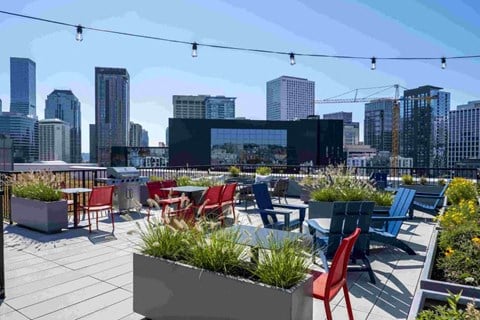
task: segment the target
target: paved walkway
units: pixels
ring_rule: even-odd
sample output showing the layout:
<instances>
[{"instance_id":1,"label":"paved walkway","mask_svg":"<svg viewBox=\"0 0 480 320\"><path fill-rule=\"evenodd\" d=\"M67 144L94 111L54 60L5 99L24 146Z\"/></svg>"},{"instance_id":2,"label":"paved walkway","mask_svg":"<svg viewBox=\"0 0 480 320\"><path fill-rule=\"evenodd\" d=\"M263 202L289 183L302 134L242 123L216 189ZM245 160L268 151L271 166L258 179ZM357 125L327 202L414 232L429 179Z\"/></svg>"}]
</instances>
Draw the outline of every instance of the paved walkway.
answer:
<instances>
[{"instance_id":1,"label":"paved walkway","mask_svg":"<svg viewBox=\"0 0 480 320\"><path fill-rule=\"evenodd\" d=\"M105 218L99 224L100 230L88 235L88 229L68 230L56 235L46 235L15 226L4 225L6 266L6 299L0 302L0 320L48 319L144 319L132 311L132 255L138 237L130 232L136 230L135 222L143 223L144 214L132 214L133 221L116 217L116 228L115 237L110 236L111 222ZM370 258L377 281L376 285L370 284L367 273L349 273L349 285L355 319L381 320L406 318L422 269L426 251L434 226L430 219L422 219L404 223L401 238L409 243L419 255L411 257L395 248L379 246L372 250ZM259 216L251 206L246 212L243 206L238 206L239 223L260 225ZM347 315L343 296L341 292L332 303L334 319L346 319ZM314 319L324 319L323 301L314 300Z\"/></svg>"}]
</instances>

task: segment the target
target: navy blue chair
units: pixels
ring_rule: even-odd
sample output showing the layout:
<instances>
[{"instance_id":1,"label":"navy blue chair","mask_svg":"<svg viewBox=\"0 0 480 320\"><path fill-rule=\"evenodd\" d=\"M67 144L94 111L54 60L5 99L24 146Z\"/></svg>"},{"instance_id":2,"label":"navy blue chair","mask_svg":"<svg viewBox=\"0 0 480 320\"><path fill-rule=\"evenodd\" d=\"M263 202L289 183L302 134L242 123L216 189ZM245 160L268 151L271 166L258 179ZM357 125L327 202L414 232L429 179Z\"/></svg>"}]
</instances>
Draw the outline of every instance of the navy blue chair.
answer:
<instances>
[{"instance_id":1,"label":"navy blue chair","mask_svg":"<svg viewBox=\"0 0 480 320\"><path fill-rule=\"evenodd\" d=\"M342 240L354 232L356 228L360 228L361 232L350 257L354 264L359 260L363 261L363 265L349 265L348 271L364 271L368 272L371 282L375 284L376 280L367 255L370 241L370 228L371 218L375 203L372 201L350 201L348 202L334 202L333 207L333 213L330 221L330 225L327 229L319 223L320 219L310 219L306 221L308 225L310 234L312 234L314 243L314 253L318 254L322 261L323 267L328 273L328 260L332 260Z\"/></svg>"},{"instance_id":2,"label":"navy blue chair","mask_svg":"<svg viewBox=\"0 0 480 320\"><path fill-rule=\"evenodd\" d=\"M264 183L252 184L252 189L254 194L256 203L258 207L261 218L265 228L270 228L289 231L298 228L302 231L303 222L305 219L307 205L279 204L273 204L269 193L267 184ZM293 210L299 210L299 219L290 220L290 216ZM283 215L284 217L283 222L278 221L277 214Z\"/></svg>"},{"instance_id":3,"label":"navy blue chair","mask_svg":"<svg viewBox=\"0 0 480 320\"><path fill-rule=\"evenodd\" d=\"M413 204L413 209L417 210L434 215L438 214L439 210L445 205L445 193L448 187L448 181L440 192L436 194L432 193L425 193L417 192L414 199Z\"/></svg>"},{"instance_id":4,"label":"navy blue chair","mask_svg":"<svg viewBox=\"0 0 480 320\"><path fill-rule=\"evenodd\" d=\"M387 244L397 247L401 249L410 255L415 255L415 252L406 244L397 238L404 221L410 219L412 210L412 206L416 192L414 189L399 188L393 202L387 215L376 215L374 210L374 214L372 217L372 225L370 228L370 240L371 240Z\"/></svg>"}]
</instances>

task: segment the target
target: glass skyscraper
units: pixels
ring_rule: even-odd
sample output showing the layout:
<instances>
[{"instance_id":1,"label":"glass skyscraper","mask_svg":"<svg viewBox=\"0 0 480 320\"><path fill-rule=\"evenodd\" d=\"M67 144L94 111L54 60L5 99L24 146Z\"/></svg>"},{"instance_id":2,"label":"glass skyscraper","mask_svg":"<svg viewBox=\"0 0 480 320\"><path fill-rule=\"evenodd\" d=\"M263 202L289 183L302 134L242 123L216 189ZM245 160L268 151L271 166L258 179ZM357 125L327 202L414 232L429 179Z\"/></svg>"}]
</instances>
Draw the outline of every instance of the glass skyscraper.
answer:
<instances>
[{"instance_id":1,"label":"glass skyscraper","mask_svg":"<svg viewBox=\"0 0 480 320\"><path fill-rule=\"evenodd\" d=\"M286 76L281 76L281 77L267 82L266 116L267 120L286 120L305 119L309 116L314 115L314 100L315 82L302 78L298 78Z\"/></svg>"},{"instance_id":2,"label":"glass skyscraper","mask_svg":"<svg viewBox=\"0 0 480 320\"><path fill-rule=\"evenodd\" d=\"M97 151L97 163L102 166L110 166L111 160L111 147L116 146L128 146L129 142L130 110L130 90L129 75L126 69L122 68L111 68L95 67L95 123Z\"/></svg>"},{"instance_id":3,"label":"glass skyscraper","mask_svg":"<svg viewBox=\"0 0 480 320\"><path fill-rule=\"evenodd\" d=\"M392 139L393 117L393 110L394 100L382 100L378 99L365 104L364 129L364 138L365 144L375 148L380 151L387 151L392 152Z\"/></svg>"},{"instance_id":4,"label":"glass skyscraper","mask_svg":"<svg viewBox=\"0 0 480 320\"><path fill-rule=\"evenodd\" d=\"M64 121L70 125L70 148L69 146L70 153L69 158L71 162L78 163L82 162L81 153L81 111L80 109L81 105L77 97L73 94L71 90L56 90L51 93L47 96L45 111L45 119L59 119Z\"/></svg>"},{"instance_id":5,"label":"glass skyscraper","mask_svg":"<svg viewBox=\"0 0 480 320\"><path fill-rule=\"evenodd\" d=\"M205 99L205 119L235 119L235 97L215 96L210 96Z\"/></svg>"},{"instance_id":6,"label":"glass skyscraper","mask_svg":"<svg viewBox=\"0 0 480 320\"><path fill-rule=\"evenodd\" d=\"M38 120L34 117L24 115L19 113L3 112L0 116L0 134L8 135L12 139L13 149L13 161L17 163L27 163L34 162L39 160Z\"/></svg>"},{"instance_id":7,"label":"glass skyscraper","mask_svg":"<svg viewBox=\"0 0 480 320\"><path fill-rule=\"evenodd\" d=\"M11 99L10 112L20 113L25 115L36 116L36 66L35 62L27 58L10 57L10 95Z\"/></svg>"}]
</instances>

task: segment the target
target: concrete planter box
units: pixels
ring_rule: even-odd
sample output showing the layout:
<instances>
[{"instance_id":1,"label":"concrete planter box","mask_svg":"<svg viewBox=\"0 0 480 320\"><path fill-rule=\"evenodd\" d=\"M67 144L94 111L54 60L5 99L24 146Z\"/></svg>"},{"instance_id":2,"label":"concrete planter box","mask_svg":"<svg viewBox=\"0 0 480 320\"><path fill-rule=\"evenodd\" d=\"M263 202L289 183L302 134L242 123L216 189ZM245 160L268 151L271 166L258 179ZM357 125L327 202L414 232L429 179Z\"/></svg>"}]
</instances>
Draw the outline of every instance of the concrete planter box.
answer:
<instances>
[{"instance_id":1,"label":"concrete planter box","mask_svg":"<svg viewBox=\"0 0 480 320\"><path fill-rule=\"evenodd\" d=\"M292 289L286 290L277 288L243 279L223 275L176 262L135 253L133 259L133 311L151 319L279 319L312 319L313 306L312 291L312 277L308 276L304 281Z\"/></svg>"},{"instance_id":2,"label":"concrete planter box","mask_svg":"<svg viewBox=\"0 0 480 320\"><path fill-rule=\"evenodd\" d=\"M308 215L309 213L309 219L322 218L331 218L333 213L333 208L334 202L330 202L320 201L310 200L308 204L309 206Z\"/></svg>"},{"instance_id":3,"label":"concrete planter box","mask_svg":"<svg viewBox=\"0 0 480 320\"><path fill-rule=\"evenodd\" d=\"M68 220L67 201L62 199L62 200L50 202L46 202L42 201L17 197L11 197L11 212L12 220L18 224L32 229L47 233L59 232L64 228L68 228Z\"/></svg>"},{"instance_id":4,"label":"concrete planter box","mask_svg":"<svg viewBox=\"0 0 480 320\"><path fill-rule=\"evenodd\" d=\"M480 296L480 287L477 287L466 285L443 281L435 280L431 278L433 267L434 266L437 247L438 234L442 230L434 230L433 237L428 249L423 271L421 276L420 285L420 289L449 295L448 294L448 290L449 291L455 294L462 292L462 297L468 298L471 300L474 298L478 299Z\"/></svg>"}]
</instances>

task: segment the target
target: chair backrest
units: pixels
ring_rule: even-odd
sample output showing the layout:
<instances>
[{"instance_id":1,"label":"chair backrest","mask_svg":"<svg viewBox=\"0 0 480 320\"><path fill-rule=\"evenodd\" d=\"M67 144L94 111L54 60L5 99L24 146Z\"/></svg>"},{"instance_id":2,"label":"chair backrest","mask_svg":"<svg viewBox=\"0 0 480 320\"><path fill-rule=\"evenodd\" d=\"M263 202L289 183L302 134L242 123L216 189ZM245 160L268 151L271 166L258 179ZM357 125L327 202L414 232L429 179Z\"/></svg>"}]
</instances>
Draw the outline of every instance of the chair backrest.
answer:
<instances>
[{"instance_id":1,"label":"chair backrest","mask_svg":"<svg viewBox=\"0 0 480 320\"><path fill-rule=\"evenodd\" d=\"M252 185L252 188L258 208L261 210L269 209L273 209L273 206L269 192L268 193L268 188L267 184L263 183L257 183Z\"/></svg>"},{"instance_id":2,"label":"chair backrest","mask_svg":"<svg viewBox=\"0 0 480 320\"><path fill-rule=\"evenodd\" d=\"M287 178L278 179L274 186L273 195L278 196L285 196L286 193L289 185L289 179Z\"/></svg>"},{"instance_id":3,"label":"chair backrest","mask_svg":"<svg viewBox=\"0 0 480 320\"><path fill-rule=\"evenodd\" d=\"M146 182L147 190L148 188L149 198L154 199L155 199L155 195L156 195L161 198L164 193L164 191L160 189L164 186L162 186L162 181L148 181L150 182Z\"/></svg>"},{"instance_id":4,"label":"chair backrest","mask_svg":"<svg viewBox=\"0 0 480 320\"><path fill-rule=\"evenodd\" d=\"M230 183L225 185L222 192L221 200L222 204L223 202L232 201L234 200L237 184L238 183Z\"/></svg>"},{"instance_id":5,"label":"chair backrest","mask_svg":"<svg viewBox=\"0 0 480 320\"><path fill-rule=\"evenodd\" d=\"M354 232L350 236L343 238L341 243L336 252L333 259L332 264L329 270L325 287L325 292L324 297L330 297L329 290L333 287L338 286L342 281L346 281L347 273L347 268L350 256L351 251L361 232L361 228L356 228Z\"/></svg>"},{"instance_id":6,"label":"chair backrest","mask_svg":"<svg viewBox=\"0 0 480 320\"><path fill-rule=\"evenodd\" d=\"M389 211L389 217L404 217L408 216L412 206L416 191L412 189L403 188L399 188L396 194L392 205ZM403 220L397 221L390 221L386 230L384 230L391 234L397 236L400 230Z\"/></svg>"},{"instance_id":7,"label":"chair backrest","mask_svg":"<svg viewBox=\"0 0 480 320\"><path fill-rule=\"evenodd\" d=\"M333 208L333 212L330 225L329 232L328 242L325 254L326 254L327 258L332 258L340 245L342 239L354 232L356 228L361 228L361 233L353 249L354 256L364 256L369 246L369 230L371 218L375 203L372 201L351 201L349 202L334 202Z\"/></svg>"},{"instance_id":8,"label":"chair backrest","mask_svg":"<svg viewBox=\"0 0 480 320\"><path fill-rule=\"evenodd\" d=\"M88 204L90 206L102 206L107 205L112 206L113 196L115 186L95 186L90 194Z\"/></svg>"},{"instance_id":9,"label":"chair backrest","mask_svg":"<svg viewBox=\"0 0 480 320\"><path fill-rule=\"evenodd\" d=\"M216 186L211 186L207 189L203 198L204 202L208 200L208 205L210 205L219 204L221 200L222 191L224 187L223 185L218 185Z\"/></svg>"},{"instance_id":10,"label":"chair backrest","mask_svg":"<svg viewBox=\"0 0 480 320\"><path fill-rule=\"evenodd\" d=\"M196 214L194 209L192 205L190 203L189 205L183 208L175 210L171 210L169 211L167 216L174 216L190 225L194 224L195 222L195 218Z\"/></svg>"}]
</instances>

